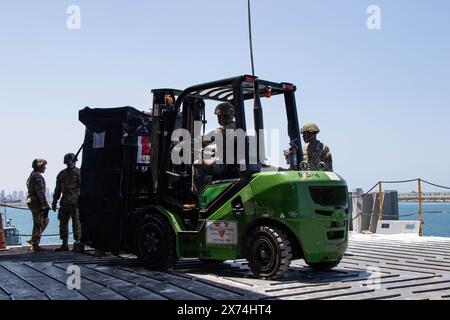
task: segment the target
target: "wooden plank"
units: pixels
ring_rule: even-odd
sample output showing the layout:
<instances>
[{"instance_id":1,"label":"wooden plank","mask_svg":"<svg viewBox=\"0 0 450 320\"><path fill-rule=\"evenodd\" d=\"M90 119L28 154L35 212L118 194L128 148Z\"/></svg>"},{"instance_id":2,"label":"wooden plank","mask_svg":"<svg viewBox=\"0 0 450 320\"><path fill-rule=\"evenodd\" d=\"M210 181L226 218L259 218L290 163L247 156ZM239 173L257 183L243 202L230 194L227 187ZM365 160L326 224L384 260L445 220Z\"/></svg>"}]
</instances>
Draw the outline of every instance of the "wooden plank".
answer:
<instances>
[{"instance_id":1,"label":"wooden plank","mask_svg":"<svg viewBox=\"0 0 450 320\"><path fill-rule=\"evenodd\" d=\"M81 274L83 278L95 284L103 286L121 296L127 299L132 300L163 300L164 298L145 289L138 286L133 282L124 280L117 277L106 275L108 274L93 270L84 266L80 266Z\"/></svg>"},{"instance_id":2,"label":"wooden plank","mask_svg":"<svg viewBox=\"0 0 450 320\"><path fill-rule=\"evenodd\" d=\"M141 281L140 285L151 289L158 294L169 299L178 300L205 300L208 298L198 293L194 293L189 291L172 284L158 280L158 278L161 279L161 273L151 271L144 268L118 267L121 270L127 272L135 276L139 276L141 280L145 280L145 282Z\"/></svg>"},{"instance_id":3,"label":"wooden plank","mask_svg":"<svg viewBox=\"0 0 450 320\"><path fill-rule=\"evenodd\" d=\"M418 263L412 262L398 263L386 262L385 265L388 266L397 266L413 268L416 270L427 271L425 272L435 271L435 273L446 272L450 272L450 267L446 268L434 267Z\"/></svg>"},{"instance_id":4,"label":"wooden plank","mask_svg":"<svg viewBox=\"0 0 450 320\"><path fill-rule=\"evenodd\" d=\"M390 263L383 263L382 261L378 261L376 264L372 262L368 262L363 266L368 267L375 267L380 269L380 272L385 273L385 272L389 273L396 272L396 273L401 272L410 272L433 275L438 273L431 270L421 269L415 268L417 267L407 265L399 264L396 266Z\"/></svg>"},{"instance_id":5,"label":"wooden plank","mask_svg":"<svg viewBox=\"0 0 450 320\"><path fill-rule=\"evenodd\" d=\"M403 247L407 247L413 249L428 248L435 251L442 250L444 254L450 253L448 246L450 245L450 241L440 241L433 244L429 239L431 238L424 237L422 238L418 237L409 241L408 240L394 239L396 240L389 239L389 235L382 238L377 238L368 236L363 240L357 239L350 235L350 245L357 244L366 244L371 246L386 247L398 248Z\"/></svg>"},{"instance_id":6,"label":"wooden plank","mask_svg":"<svg viewBox=\"0 0 450 320\"><path fill-rule=\"evenodd\" d=\"M53 300L74 299L74 300L85 299L79 293L73 290L69 290L66 284L59 282L54 279L50 277L43 276L43 274L29 267L23 263L5 263L9 270L13 271L17 275L21 277L30 283L43 293L49 298Z\"/></svg>"},{"instance_id":7,"label":"wooden plank","mask_svg":"<svg viewBox=\"0 0 450 320\"><path fill-rule=\"evenodd\" d=\"M370 252L384 254L378 249L383 249L391 254L395 254L402 255L408 257L416 257L431 258L435 258L437 255L429 252L425 250L417 251L413 250L409 250L405 248L403 249L396 247L378 246L362 245L357 247L351 246L348 247L349 252Z\"/></svg>"},{"instance_id":8,"label":"wooden plank","mask_svg":"<svg viewBox=\"0 0 450 320\"><path fill-rule=\"evenodd\" d=\"M0 264L0 282L5 290L11 294L15 299L24 300L48 300L44 293L26 281L17 276L16 274L11 272L8 268L3 265L4 262Z\"/></svg>"},{"instance_id":9,"label":"wooden plank","mask_svg":"<svg viewBox=\"0 0 450 320\"><path fill-rule=\"evenodd\" d=\"M173 295L169 294L167 295L163 292L165 288L161 288L161 283L158 281L124 270L120 267L108 266L107 267L103 266L99 267L95 266L86 266L86 268L89 268L101 273L112 276L116 278L143 289L147 291L146 295L149 297L154 297L153 300L161 300L174 299Z\"/></svg>"},{"instance_id":10,"label":"wooden plank","mask_svg":"<svg viewBox=\"0 0 450 320\"><path fill-rule=\"evenodd\" d=\"M378 248L374 249L368 247L358 246L359 247L352 246L349 251L347 251L346 255L355 253L362 254L369 254L375 256L388 257L398 259L413 259L418 260L418 257L429 258L435 258L435 256L431 255L418 254L406 251L402 251L394 250L396 251L388 250L383 250Z\"/></svg>"},{"instance_id":11,"label":"wooden plank","mask_svg":"<svg viewBox=\"0 0 450 320\"><path fill-rule=\"evenodd\" d=\"M320 294L324 295L328 293L337 291L342 290L347 290L352 289L352 285L336 282L338 283L332 283L328 284L318 287L308 287L296 286L284 288L278 291L272 291L268 297L261 300L266 300L275 298L278 299L290 299L293 297L297 297L300 299L306 299L305 297L309 295L316 294Z\"/></svg>"},{"instance_id":12,"label":"wooden plank","mask_svg":"<svg viewBox=\"0 0 450 320\"><path fill-rule=\"evenodd\" d=\"M427 276L409 275L398 275L400 276L393 279L386 279L380 278L379 280L379 284L383 286L390 285L397 285L406 284L410 282L414 282L417 283L417 281L429 281L437 279L441 278L439 277L441 276L431 275ZM370 285L367 283L363 283L360 285L365 286Z\"/></svg>"},{"instance_id":13,"label":"wooden plank","mask_svg":"<svg viewBox=\"0 0 450 320\"><path fill-rule=\"evenodd\" d=\"M209 286L203 283L193 280L188 281L185 279L178 278L178 279L174 278L176 279L170 280L170 283L179 287L185 288L185 289L196 293L200 293L204 296L210 299L219 300L236 300L243 299L243 295L238 295L229 291L220 289L221 288Z\"/></svg>"},{"instance_id":14,"label":"wooden plank","mask_svg":"<svg viewBox=\"0 0 450 320\"><path fill-rule=\"evenodd\" d=\"M229 279L214 275L208 274L204 274L194 273L196 274L189 273L190 276L194 278L198 281L209 285L215 287L219 287L224 290L234 293L246 299L251 299L256 300L263 296L252 288L250 291L248 286L231 280Z\"/></svg>"},{"instance_id":15,"label":"wooden plank","mask_svg":"<svg viewBox=\"0 0 450 320\"><path fill-rule=\"evenodd\" d=\"M385 261L390 261L397 262L401 260L401 258L386 258L388 257L384 255L370 254L361 253L351 252L353 253L345 256L350 258L355 259L355 257L361 258L365 258L378 261L382 260Z\"/></svg>"},{"instance_id":16,"label":"wooden plank","mask_svg":"<svg viewBox=\"0 0 450 320\"><path fill-rule=\"evenodd\" d=\"M150 285L145 286L141 284L142 277L136 275L119 269L115 267L107 266L108 267L102 266L88 267L84 267L92 271L92 276L96 277L95 273L99 273L108 276L113 282L109 286L113 285L115 281L113 279L119 280L126 284L125 286L121 286L125 288L131 289L131 292L123 292L130 296L134 299L141 300L167 300L167 298L149 289ZM121 287L117 288L121 292Z\"/></svg>"},{"instance_id":17,"label":"wooden plank","mask_svg":"<svg viewBox=\"0 0 450 320\"><path fill-rule=\"evenodd\" d=\"M443 287L450 287L450 279L442 280L435 280L430 279L426 280L418 280L414 281L411 283L393 284L389 284L387 287L388 290L393 290L398 289L407 290L413 292L417 292L421 290L426 290L426 288L431 289L435 288L435 289Z\"/></svg>"},{"instance_id":18,"label":"wooden plank","mask_svg":"<svg viewBox=\"0 0 450 320\"><path fill-rule=\"evenodd\" d=\"M287 295L283 296L283 299L288 300L308 300L329 299L335 297L340 297L348 295L354 295L363 293L367 292L371 292L374 290L364 289L355 289L350 286L346 286L342 287L334 287L326 289L320 290L314 290L301 292L297 292Z\"/></svg>"},{"instance_id":19,"label":"wooden plank","mask_svg":"<svg viewBox=\"0 0 450 320\"><path fill-rule=\"evenodd\" d=\"M102 284L94 282L87 278L83 277L83 273L81 273L81 290L78 292L86 298L90 300L126 300L128 298L106 287ZM54 265L50 263L42 263L46 267L41 269L41 273L42 272L53 278L58 281L66 282L69 275L66 271L70 263L63 266L59 265ZM36 264L36 268L40 265Z\"/></svg>"},{"instance_id":20,"label":"wooden plank","mask_svg":"<svg viewBox=\"0 0 450 320\"><path fill-rule=\"evenodd\" d=\"M322 300L344 300L342 301L351 300L389 300L401 296L401 294L393 293L387 293L382 290L378 290L366 289L366 290L337 294L330 297L323 298Z\"/></svg>"},{"instance_id":21,"label":"wooden plank","mask_svg":"<svg viewBox=\"0 0 450 320\"><path fill-rule=\"evenodd\" d=\"M450 250L448 250L449 245L450 247L450 242L442 246L438 247L436 245L420 244L414 244L397 241L396 243L392 243L392 241L388 241L372 242L369 241L365 242L354 242L350 241L349 248L352 249L355 244L359 244L368 248L387 248L394 251L407 251L420 254L421 253L434 254L442 256L450 256Z\"/></svg>"}]
</instances>

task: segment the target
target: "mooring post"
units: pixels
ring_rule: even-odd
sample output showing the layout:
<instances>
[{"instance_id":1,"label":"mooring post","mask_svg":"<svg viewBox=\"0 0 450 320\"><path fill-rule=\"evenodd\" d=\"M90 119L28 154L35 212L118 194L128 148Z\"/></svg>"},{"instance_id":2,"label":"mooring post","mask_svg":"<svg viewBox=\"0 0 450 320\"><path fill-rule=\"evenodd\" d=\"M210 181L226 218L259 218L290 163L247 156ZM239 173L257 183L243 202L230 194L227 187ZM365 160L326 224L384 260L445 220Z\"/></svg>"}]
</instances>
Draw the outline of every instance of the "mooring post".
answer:
<instances>
[{"instance_id":1,"label":"mooring post","mask_svg":"<svg viewBox=\"0 0 450 320\"><path fill-rule=\"evenodd\" d=\"M383 215L383 196L382 185L382 181L380 181L379 184L379 221L382 221Z\"/></svg>"},{"instance_id":2,"label":"mooring post","mask_svg":"<svg viewBox=\"0 0 450 320\"><path fill-rule=\"evenodd\" d=\"M419 214L419 224L420 222L419 229L419 235L422 236L423 232L423 219L422 200L421 183L421 179L419 178L418 178L418 196Z\"/></svg>"}]
</instances>

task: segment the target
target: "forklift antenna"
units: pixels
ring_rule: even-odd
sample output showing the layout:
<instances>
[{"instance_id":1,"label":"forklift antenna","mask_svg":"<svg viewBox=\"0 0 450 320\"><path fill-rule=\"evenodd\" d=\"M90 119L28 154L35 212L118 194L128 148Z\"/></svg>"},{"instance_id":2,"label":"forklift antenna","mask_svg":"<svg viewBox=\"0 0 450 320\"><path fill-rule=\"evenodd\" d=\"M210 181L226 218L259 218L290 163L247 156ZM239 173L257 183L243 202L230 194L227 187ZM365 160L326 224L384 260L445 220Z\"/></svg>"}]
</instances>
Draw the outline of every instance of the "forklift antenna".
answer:
<instances>
[{"instance_id":1,"label":"forklift antenna","mask_svg":"<svg viewBox=\"0 0 450 320\"><path fill-rule=\"evenodd\" d=\"M252 71L252 75L255 76L254 60L253 56L253 52L252 35L252 31L251 12L251 7L250 0L248 0L248 15L249 33L249 37L250 51L251 63Z\"/></svg>"}]
</instances>

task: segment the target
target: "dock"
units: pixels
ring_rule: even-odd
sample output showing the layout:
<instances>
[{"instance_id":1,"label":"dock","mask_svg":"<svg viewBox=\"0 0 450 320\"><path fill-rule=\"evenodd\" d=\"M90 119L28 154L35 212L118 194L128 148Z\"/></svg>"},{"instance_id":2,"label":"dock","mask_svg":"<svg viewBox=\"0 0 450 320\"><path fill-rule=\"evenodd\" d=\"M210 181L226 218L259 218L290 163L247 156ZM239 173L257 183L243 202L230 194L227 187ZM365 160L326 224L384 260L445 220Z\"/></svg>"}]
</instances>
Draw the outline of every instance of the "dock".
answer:
<instances>
[{"instance_id":1,"label":"dock","mask_svg":"<svg viewBox=\"0 0 450 320\"><path fill-rule=\"evenodd\" d=\"M349 247L341 263L337 268L327 272L316 272L309 268L302 260L294 261L283 279L269 281L257 279L249 272L246 260L228 261L224 263L206 263L196 259L182 259L170 270L163 272L150 271L141 265L135 256L129 255L94 257L94 250L88 250L83 254L46 252L34 253L19 248L0 253L0 300L261 300L311 300L315 299L352 300L394 299L399 300L435 300L450 299L450 238L432 238L403 235L399 236L368 234L350 234ZM81 271L81 290L69 290L66 283L69 276L66 269L73 264L79 266Z\"/></svg>"}]
</instances>

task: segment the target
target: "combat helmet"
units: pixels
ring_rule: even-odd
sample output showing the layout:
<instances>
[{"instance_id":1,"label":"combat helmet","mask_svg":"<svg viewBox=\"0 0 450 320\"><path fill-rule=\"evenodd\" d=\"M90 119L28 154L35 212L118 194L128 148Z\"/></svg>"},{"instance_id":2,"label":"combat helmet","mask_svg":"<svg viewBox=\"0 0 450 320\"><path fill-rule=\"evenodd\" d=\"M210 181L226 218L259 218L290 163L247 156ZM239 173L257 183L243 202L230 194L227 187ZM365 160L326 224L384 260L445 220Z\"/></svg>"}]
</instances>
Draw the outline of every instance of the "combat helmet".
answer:
<instances>
[{"instance_id":1,"label":"combat helmet","mask_svg":"<svg viewBox=\"0 0 450 320\"><path fill-rule=\"evenodd\" d=\"M218 105L217 106L214 113L217 115L224 115L227 117L234 117L234 107L231 103L227 102L225 102Z\"/></svg>"},{"instance_id":2,"label":"combat helmet","mask_svg":"<svg viewBox=\"0 0 450 320\"><path fill-rule=\"evenodd\" d=\"M64 158L64 164L67 164L71 162L75 159L76 155L72 153L69 153L65 155Z\"/></svg>"},{"instance_id":3,"label":"combat helmet","mask_svg":"<svg viewBox=\"0 0 450 320\"><path fill-rule=\"evenodd\" d=\"M34 160L33 159L32 166L33 170L37 170L41 168L46 165L47 165L47 161L45 159L39 158Z\"/></svg>"},{"instance_id":4,"label":"combat helmet","mask_svg":"<svg viewBox=\"0 0 450 320\"><path fill-rule=\"evenodd\" d=\"M314 133L318 134L320 131L319 127L315 124L313 123L307 123L307 124L303 126L301 130L301 134L308 132L310 133Z\"/></svg>"}]
</instances>

